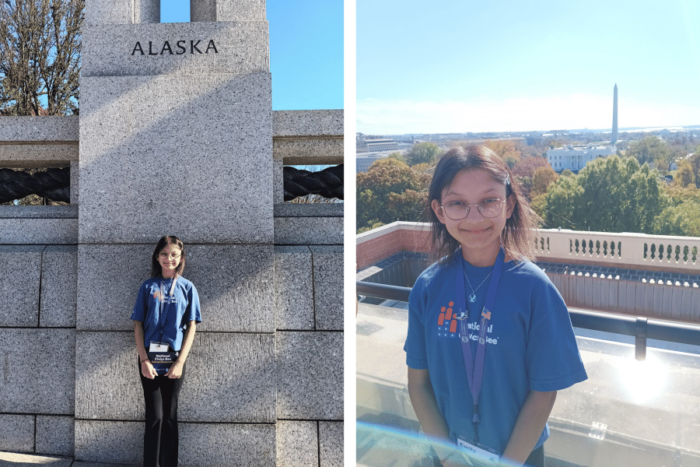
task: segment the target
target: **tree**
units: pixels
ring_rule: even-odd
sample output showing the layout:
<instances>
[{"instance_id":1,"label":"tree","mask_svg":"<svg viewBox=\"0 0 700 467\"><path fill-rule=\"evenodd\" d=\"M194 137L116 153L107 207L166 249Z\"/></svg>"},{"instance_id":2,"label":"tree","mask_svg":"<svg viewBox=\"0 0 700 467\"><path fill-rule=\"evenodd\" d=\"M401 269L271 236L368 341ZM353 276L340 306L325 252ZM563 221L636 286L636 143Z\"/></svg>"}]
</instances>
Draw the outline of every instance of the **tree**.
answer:
<instances>
[{"instance_id":1,"label":"tree","mask_svg":"<svg viewBox=\"0 0 700 467\"><path fill-rule=\"evenodd\" d=\"M696 178L691 162L687 160L681 160L678 164L678 170L674 179L674 184L679 185L682 187L685 187L689 185L695 186Z\"/></svg>"},{"instance_id":2,"label":"tree","mask_svg":"<svg viewBox=\"0 0 700 467\"><path fill-rule=\"evenodd\" d=\"M406 163L408 163L407 162L404 156L399 152L392 152L386 157L390 158L395 159L401 162Z\"/></svg>"},{"instance_id":3,"label":"tree","mask_svg":"<svg viewBox=\"0 0 700 467\"><path fill-rule=\"evenodd\" d=\"M78 114L78 105L81 37L80 32L83 18L84 0L5 0L0 8L0 115L25 116Z\"/></svg>"},{"instance_id":4,"label":"tree","mask_svg":"<svg viewBox=\"0 0 700 467\"><path fill-rule=\"evenodd\" d=\"M408 191L419 192L425 192L432 176L418 173L404 163L392 158L377 160L366 173L357 173L357 229L381 222L387 224L399 220L415 221L419 220L422 207L414 206L408 206L409 203L418 203L421 199ZM405 193L409 193L402 197L396 197ZM389 208L390 202L395 203Z\"/></svg>"},{"instance_id":5,"label":"tree","mask_svg":"<svg viewBox=\"0 0 700 467\"><path fill-rule=\"evenodd\" d=\"M411 166L423 163L427 163L429 164L435 161L440 153L440 149L438 145L430 142L426 142L422 143L418 143L413 146L406 155L406 159Z\"/></svg>"},{"instance_id":6,"label":"tree","mask_svg":"<svg viewBox=\"0 0 700 467\"><path fill-rule=\"evenodd\" d=\"M671 150L667 143L658 137L656 136L647 136L641 140L631 143L626 152L626 156L631 156L636 158L640 164L648 163L659 160L666 161L668 162L671 154Z\"/></svg>"},{"instance_id":7,"label":"tree","mask_svg":"<svg viewBox=\"0 0 700 467\"><path fill-rule=\"evenodd\" d=\"M523 157L512 169L513 175L520 177L533 177L536 169L543 167L551 167L547 160L540 157Z\"/></svg>"},{"instance_id":8,"label":"tree","mask_svg":"<svg viewBox=\"0 0 700 467\"><path fill-rule=\"evenodd\" d=\"M610 156L589 162L577 176L561 177L547 190L546 205L543 209L546 226L551 228L562 227L578 230L587 230L609 232L633 232L652 233L654 218L668 205L668 200L661 190L657 174L646 164L640 166L637 160L631 157L622 159L617 156Z\"/></svg>"},{"instance_id":9,"label":"tree","mask_svg":"<svg viewBox=\"0 0 700 467\"><path fill-rule=\"evenodd\" d=\"M555 171L550 167L538 167L535 171L533 178L533 186L531 195L533 198L541 194L546 193L548 188L552 183L556 182L559 177Z\"/></svg>"},{"instance_id":10,"label":"tree","mask_svg":"<svg viewBox=\"0 0 700 467\"><path fill-rule=\"evenodd\" d=\"M512 169L521 157L521 151L515 141L505 140L488 140L482 144L492 150L507 163Z\"/></svg>"}]
</instances>

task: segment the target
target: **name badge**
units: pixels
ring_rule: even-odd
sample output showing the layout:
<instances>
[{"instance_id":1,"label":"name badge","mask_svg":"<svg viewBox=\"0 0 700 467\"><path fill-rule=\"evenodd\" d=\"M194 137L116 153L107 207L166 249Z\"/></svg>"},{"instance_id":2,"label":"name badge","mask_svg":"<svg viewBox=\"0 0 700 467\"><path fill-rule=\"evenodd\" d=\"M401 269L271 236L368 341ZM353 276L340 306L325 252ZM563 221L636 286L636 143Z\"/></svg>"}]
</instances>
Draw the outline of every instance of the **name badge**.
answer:
<instances>
[{"instance_id":1,"label":"name badge","mask_svg":"<svg viewBox=\"0 0 700 467\"><path fill-rule=\"evenodd\" d=\"M150 342L149 352L167 352L169 347L168 348L168 344L164 344L157 342Z\"/></svg>"},{"instance_id":2,"label":"name badge","mask_svg":"<svg viewBox=\"0 0 700 467\"><path fill-rule=\"evenodd\" d=\"M463 450L470 460L478 462L477 465L496 466L499 461L499 455L481 447L471 444L458 437L457 442L458 447Z\"/></svg>"}]
</instances>

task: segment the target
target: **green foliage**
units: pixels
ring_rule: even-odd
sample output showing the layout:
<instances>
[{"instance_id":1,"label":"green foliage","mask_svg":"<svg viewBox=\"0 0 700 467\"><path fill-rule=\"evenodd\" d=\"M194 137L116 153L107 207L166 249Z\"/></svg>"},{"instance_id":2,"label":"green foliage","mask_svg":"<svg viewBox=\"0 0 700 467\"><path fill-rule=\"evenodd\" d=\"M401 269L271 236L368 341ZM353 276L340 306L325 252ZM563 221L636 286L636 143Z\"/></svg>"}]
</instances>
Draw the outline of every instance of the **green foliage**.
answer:
<instances>
[{"instance_id":1,"label":"green foliage","mask_svg":"<svg viewBox=\"0 0 700 467\"><path fill-rule=\"evenodd\" d=\"M440 153L440 149L438 145L430 142L425 142L416 144L412 147L405 157L409 165L413 166L418 164L425 163L430 164L436 160Z\"/></svg>"},{"instance_id":2,"label":"green foliage","mask_svg":"<svg viewBox=\"0 0 700 467\"><path fill-rule=\"evenodd\" d=\"M671 155L671 149L666 142L655 136L647 136L641 140L630 144L626 152L626 156L630 156L635 157L640 164L663 161L668 162Z\"/></svg>"},{"instance_id":3,"label":"green foliage","mask_svg":"<svg viewBox=\"0 0 700 467\"><path fill-rule=\"evenodd\" d=\"M565 169L560 173L560 177L568 177L575 176L575 174L569 169Z\"/></svg>"},{"instance_id":4,"label":"green foliage","mask_svg":"<svg viewBox=\"0 0 700 467\"><path fill-rule=\"evenodd\" d=\"M404 156L399 152L394 152L390 154L389 153L388 158L390 158L395 159L401 162L406 163L408 163L407 162Z\"/></svg>"},{"instance_id":5,"label":"green foliage","mask_svg":"<svg viewBox=\"0 0 700 467\"><path fill-rule=\"evenodd\" d=\"M533 178L533 183L532 192L531 196L535 197L542 194L546 193L548 188L551 184L556 182L559 177L555 171L551 167L547 166L548 167L540 167L535 170Z\"/></svg>"},{"instance_id":6,"label":"green foliage","mask_svg":"<svg viewBox=\"0 0 700 467\"><path fill-rule=\"evenodd\" d=\"M412 221L417 221L421 219L421 215L427 196L427 189L431 176L417 172L404 163L392 158L386 158L375 162L366 173L357 173L357 231L366 227L370 227L378 223L388 224L397 220Z\"/></svg>"},{"instance_id":7,"label":"green foliage","mask_svg":"<svg viewBox=\"0 0 700 467\"><path fill-rule=\"evenodd\" d=\"M678 169L674 177L674 184L680 185L681 187L685 187L689 185L695 186L696 180L696 176L693 169L692 163L686 160L683 160L678 163Z\"/></svg>"},{"instance_id":8,"label":"green foliage","mask_svg":"<svg viewBox=\"0 0 700 467\"><path fill-rule=\"evenodd\" d=\"M649 169L647 164L640 166L636 159L630 157L622 159L617 156L611 156L592 161L575 177L562 177L547 190L546 204L543 208L543 215L547 227L552 228L560 227L581 230L612 232L637 232L652 233L654 217L666 207L667 201L661 190L656 172Z\"/></svg>"}]
</instances>

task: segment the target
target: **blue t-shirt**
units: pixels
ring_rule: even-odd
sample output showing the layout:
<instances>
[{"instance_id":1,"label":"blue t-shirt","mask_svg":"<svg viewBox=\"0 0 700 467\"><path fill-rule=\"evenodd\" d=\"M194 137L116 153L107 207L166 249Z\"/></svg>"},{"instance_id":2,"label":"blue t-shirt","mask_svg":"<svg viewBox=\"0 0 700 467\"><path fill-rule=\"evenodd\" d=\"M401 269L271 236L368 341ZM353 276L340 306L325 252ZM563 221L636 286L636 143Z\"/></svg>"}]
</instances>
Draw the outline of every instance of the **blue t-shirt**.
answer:
<instances>
[{"instance_id":1,"label":"blue t-shirt","mask_svg":"<svg viewBox=\"0 0 700 467\"><path fill-rule=\"evenodd\" d=\"M479 443L503 454L524 403L531 390L543 392L561 390L588 379L578 350L567 308L560 294L542 270L528 261L509 261L504 264L487 333L483 379L479 405L481 421L479 425ZM469 312L467 325L472 345L472 355L476 355L477 344L471 334L478 336L478 323L484 304L492 267L475 267L464 261L459 250L449 262L433 264L419 276L410 294L408 334L404 348L407 354L407 366L416 369L427 369L439 408L449 428L451 437L456 443L457 437L473 444L474 437L472 421L473 405L462 354L459 323L448 310L456 303L456 281L461 273L458 261L462 261L471 286L476 289L477 300L472 303L465 299ZM550 434L546 425L535 447L541 446ZM464 281L467 296L473 291Z\"/></svg>"},{"instance_id":2,"label":"blue t-shirt","mask_svg":"<svg viewBox=\"0 0 700 467\"><path fill-rule=\"evenodd\" d=\"M201 313L199 299L196 289L192 283L181 276L177 278L173 296L169 295L173 279L164 279L159 276L147 280L141 285L131 318L133 320L143 322L144 332L144 344L147 351L151 342L167 343L175 351L180 351L184 335L184 331L190 321L201 322Z\"/></svg>"}]
</instances>

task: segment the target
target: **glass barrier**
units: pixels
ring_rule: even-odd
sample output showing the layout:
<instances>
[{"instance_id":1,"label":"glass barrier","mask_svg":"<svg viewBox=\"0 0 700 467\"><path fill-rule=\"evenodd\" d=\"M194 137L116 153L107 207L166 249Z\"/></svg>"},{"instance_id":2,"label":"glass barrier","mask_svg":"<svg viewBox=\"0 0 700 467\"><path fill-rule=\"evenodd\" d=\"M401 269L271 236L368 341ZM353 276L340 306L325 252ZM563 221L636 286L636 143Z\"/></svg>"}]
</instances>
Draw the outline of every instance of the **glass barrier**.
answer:
<instances>
[{"instance_id":1,"label":"glass barrier","mask_svg":"<svg viewBox=\"0 0 700 467\"><path fill-rule=\"evenodd\" d=\"M645 361L636 361L632 337L575 329L580 352L589 376L588 380L560 392L549 420L551 436L544 446L549 466L619 467L623 466L658 467L700 466L700 346L680 346L657 341L649 341ZM357 465L376 466L407 466L432 465L427 453L430 447L420 441L419 426L407 393L407 373L403 348L407 327L407 313L405 309L360 303L357 321ZM395 444L388 448L388 440L395 440Z\"/></svg>"}]
</instances>

